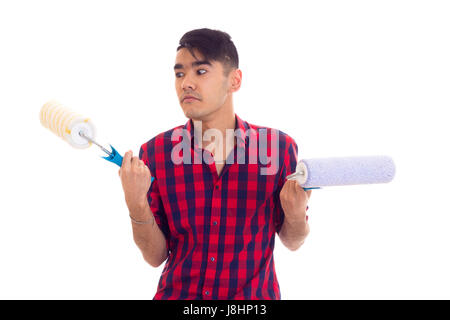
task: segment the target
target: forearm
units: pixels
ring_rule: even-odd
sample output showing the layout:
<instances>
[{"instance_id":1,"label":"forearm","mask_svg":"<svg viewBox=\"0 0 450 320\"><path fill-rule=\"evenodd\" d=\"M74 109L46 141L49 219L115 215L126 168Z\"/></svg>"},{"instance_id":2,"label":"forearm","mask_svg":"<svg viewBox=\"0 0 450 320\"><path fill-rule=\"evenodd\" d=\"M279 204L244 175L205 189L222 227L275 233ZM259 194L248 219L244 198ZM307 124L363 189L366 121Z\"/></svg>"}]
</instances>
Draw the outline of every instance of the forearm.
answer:
<instances>
[{"instance_id":1,"label":"forearm","mask_svg":"<svg viewBox=\"0 0 450 320\"><path fill-rule=\"evenodd\" d=\"M129 210L131 217L138 221L150 221L149 223L143 224L139 224L132 221L133 238L136 244L141 251L145 260L154 267L158 267L163 262L167 259L167 252L165 236L164 235L154 220L153 214L147 201Z\"/></svg>"},{"instance_id":2,"label":"forearm","mask_svg":"<svg viewBox=\"0 0 450 320\"><path fill-rule=\"evenodd\" d=\"M293 251L297 250L303 243L308 235L310 230L309 225L306 219L302 219L298 220L294 219L290 219L288 214L285 214L284 222L280 231L279 234L280 239L285 246L289 249Z\"/></svg>"}]
</instances>

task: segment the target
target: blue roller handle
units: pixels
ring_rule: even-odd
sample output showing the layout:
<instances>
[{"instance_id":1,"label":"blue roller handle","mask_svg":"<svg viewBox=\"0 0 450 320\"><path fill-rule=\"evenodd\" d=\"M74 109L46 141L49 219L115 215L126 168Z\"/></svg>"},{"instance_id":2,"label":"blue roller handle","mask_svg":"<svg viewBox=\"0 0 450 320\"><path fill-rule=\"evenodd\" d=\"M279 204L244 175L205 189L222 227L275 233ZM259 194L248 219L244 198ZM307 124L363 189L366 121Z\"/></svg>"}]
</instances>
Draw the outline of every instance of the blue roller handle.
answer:
<instances>
[{"instance_id":1,"label":"blue roller handle","mask_svg":"<svg viewBox=\"0 0 450 320\"><path fill-rule=\"evenodd\" d=\"M112 152L111 150L111 155L110 155L107 157L101 157L104 159L111 162L116 164L120 167L122 166L123 158L112 145L110 145ZM155 177L151 177L151 182L153 182L154 178Z\"/></svg>"}]
</instances>

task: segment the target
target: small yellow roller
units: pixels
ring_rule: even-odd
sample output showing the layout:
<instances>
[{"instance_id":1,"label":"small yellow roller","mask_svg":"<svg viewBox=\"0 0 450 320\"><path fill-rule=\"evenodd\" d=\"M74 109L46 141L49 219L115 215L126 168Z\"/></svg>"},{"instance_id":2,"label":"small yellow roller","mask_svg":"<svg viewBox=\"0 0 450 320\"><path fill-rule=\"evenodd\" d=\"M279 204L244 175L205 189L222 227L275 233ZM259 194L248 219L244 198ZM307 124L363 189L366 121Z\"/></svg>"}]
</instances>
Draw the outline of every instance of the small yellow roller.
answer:
<instances>
[{"instance_id":1,"label":"small yellow roller","mask_svg":"<svg viewBox=\"0 0 450 320\"><path fill-rule=\"evenodd\" d=\"M100 147L104 152L108 154L108 157L101 157L120 166L122 165L122 156L110 145L112 152L109 151L95 141L96 130L91 120L72 111L55 100L51 100L43 105L40 111L39 116L41 124L74 147L81 149L87 148L94 144Z\"/></svg>"},{"instance_id":2,"label":"small yellow roller","mask_svg":"<svg viewBox=\"0 0 450 320\"><path fill-rule=\"evenodd\" d=\"M76 148L86 148L92 145L91 141L82 136L85 135L91 139L95 139L96 130L91 120L72 111L57 101L52 100L43 105L40 112L40 118L41 124Z\"/></svg>"}]
</instances>

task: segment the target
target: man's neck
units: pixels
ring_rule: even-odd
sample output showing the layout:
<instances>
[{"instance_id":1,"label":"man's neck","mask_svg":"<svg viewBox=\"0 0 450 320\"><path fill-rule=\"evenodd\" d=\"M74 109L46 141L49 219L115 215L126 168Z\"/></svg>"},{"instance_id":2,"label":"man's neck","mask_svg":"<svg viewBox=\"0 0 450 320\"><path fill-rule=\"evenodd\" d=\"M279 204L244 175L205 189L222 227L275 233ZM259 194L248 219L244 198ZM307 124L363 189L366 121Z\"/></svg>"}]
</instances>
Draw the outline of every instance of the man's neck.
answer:
<instances>
[{"instance_id":1,"label":"man's neck","mask_svg":"<svg viewBox=\"0 0 450 320\"><path fill-rule=\"evenodd\" d=\"M209 150L215 155L215 160L219 161L225 159L230 149L234 148L236 142L234 136L230 135L227 138L226 131L231 129L234 133L235 127L235 122L236 122L234 110L231 105L231 108L220 109L218 113L213 115L210 119L201 120L201 126L202 148ZM223 152L221 156L217 151L220 147L220 141L215 138L215 134L220 134L222 138L222 148ZM193 121L194 125L194 129L198 135L200 122ZM210 129L216 129L213 131L208 132L210 135L204 133Z\"/></svg>"}]
</instances>

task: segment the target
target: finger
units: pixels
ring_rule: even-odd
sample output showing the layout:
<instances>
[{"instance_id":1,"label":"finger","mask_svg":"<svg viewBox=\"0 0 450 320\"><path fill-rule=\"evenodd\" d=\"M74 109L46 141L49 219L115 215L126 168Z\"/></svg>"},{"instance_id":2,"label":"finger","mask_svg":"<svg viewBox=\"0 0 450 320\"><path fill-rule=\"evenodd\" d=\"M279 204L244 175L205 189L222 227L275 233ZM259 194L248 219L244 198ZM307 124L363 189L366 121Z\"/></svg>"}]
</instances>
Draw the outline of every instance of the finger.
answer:
<instances>
[{"instance_id":1,"label":"finger","mask_svg":"<svg viewBox=\"0 0 450 320\"><path fill-rule=\"evenodd\" d=\"M306 192L308 196L308 201L310 199L312 192L312 190L307 190Z\"/></svg>"},{"instance_id":2,"label":"finger","mask_svg":"<svg viewBox=\"0 0 450 320\"><path fill-rule=\"evenodd\" d=\"M296 180L290 180L289 183L288 187L288 191L291 195L292 194L296 192L295 187L296 182L297 184Z\"/></svg>"},{"instance_id":3,"label":"finger","mask_svg":"<svg viewBox=\"0 0 450 320\"><path fill-rule=\"evenodd\" d=\"M301 188L300 190L299 185L297 181L298 180L291 180L290 187L291 192L296 195L301 191Z\"/></svg>"},{"instance_id":4,"label":"finger","mask_svg":"<svg viewBox=\"0 0 450 320\"><path fill-rule=\"evenodd\" d=\"M131 157L131 166L134 167L138 167L139 165L139 158L135 156L133 157Z\"/></svg>"},{"instance_id":5,"label":"finger","mask_svg":"<svg viewBox=\"0 0 450 320\"><path fill-rule=\"evenodd\" d=\"M120 168L130 169L131 165L132 150L131 152L131 150L127 152L124 155L122 163L122 167Z\"/></svg>"},{"instance_id":6,"label":"finger","mask_svg":"<svg viewBox=\"0 0 450 320\"><path fill-rule=\"evenodd\" d=\"M298 193L303 193L301 192L305 193L306 192L307 194L307 191L302 187L298 181L295 181L295 192Z\"/></svg>"},{"instance_id":7,"label":"finger","mask_svg":"<svg viewBox=\"0 0 450 320\"><path fill-rule=\"evenodd\" d=\"M133 157L132 164L135 168L142 169L144 169L145 165L145 164L140 158L136 156L137 157Z\"/></svg>"},{"instance_id":8,"label":"finger","mask_svg":"<svg viewBox=\"0 0 450 320\"><path fill-rule=\"evenodd\" d=\"M280 195L287 196L289 191L289 180L286 180L283 185L282 189L280 193Z\"/></svg>"},{"instance_id":9,"label":"finger","mask_svg":"<svg viewBox=\"0 0 450 320\"><path fill-rule=\"evenodd\" d=\"M305 191L301 185L296 181L295 186L295 191L298 193L305 192Z\"/></svg>"}]
</instances>

